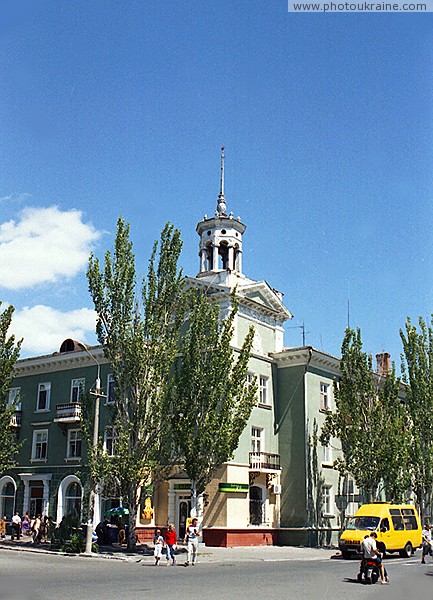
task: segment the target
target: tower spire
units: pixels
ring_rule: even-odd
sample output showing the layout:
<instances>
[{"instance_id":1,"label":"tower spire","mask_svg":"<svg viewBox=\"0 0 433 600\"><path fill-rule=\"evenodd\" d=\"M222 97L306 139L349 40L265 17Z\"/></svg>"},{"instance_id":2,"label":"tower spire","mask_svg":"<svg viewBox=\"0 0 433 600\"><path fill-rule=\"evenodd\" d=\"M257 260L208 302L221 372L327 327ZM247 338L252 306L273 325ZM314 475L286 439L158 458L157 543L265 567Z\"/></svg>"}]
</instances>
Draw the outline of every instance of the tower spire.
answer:
<instances>
[{"instance_id":1,"label":"tower spire","mask_svg":"<svg viewBox=\"0 0 433 600\"><path fill-rule=\"evenodd\" d=\"M216 212L216 216L226 216L226 202L224 194L224 161L225 157L224 152L224 145L221 149L221 164L220 185L220 189L217 206Z\"/></svg>"}]
</instances>

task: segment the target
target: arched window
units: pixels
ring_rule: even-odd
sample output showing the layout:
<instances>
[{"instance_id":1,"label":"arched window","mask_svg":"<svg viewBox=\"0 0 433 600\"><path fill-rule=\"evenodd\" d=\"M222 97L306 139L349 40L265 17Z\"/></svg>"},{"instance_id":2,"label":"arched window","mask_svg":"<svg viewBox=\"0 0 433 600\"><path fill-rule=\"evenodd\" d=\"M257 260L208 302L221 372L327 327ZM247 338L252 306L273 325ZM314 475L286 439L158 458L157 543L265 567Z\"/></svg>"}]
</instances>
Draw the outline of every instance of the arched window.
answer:
<instances>
[{"instance_id":1,"label":"arched window","mask_svg":"<svg viewBox=\"0 0 433 600\"><path fill-rule=\"evenodd\" d=\"M0 480L0 509L1 517L6 516L9 521L12 517L15 510L15 502L16 486L14 481L9 477L5 477Z\"/></svg>"},{"instance_id":2,"label":"arched window","mask_svg":"<svg viewBox=\"0 0 433 600\"><path fill-rule=\"evenodd\" d=\"M81 518L82 491L79 482L71 482L66 489L64 501L64 515L72 514L76 515Z\"/></svg>"}]
</instances>

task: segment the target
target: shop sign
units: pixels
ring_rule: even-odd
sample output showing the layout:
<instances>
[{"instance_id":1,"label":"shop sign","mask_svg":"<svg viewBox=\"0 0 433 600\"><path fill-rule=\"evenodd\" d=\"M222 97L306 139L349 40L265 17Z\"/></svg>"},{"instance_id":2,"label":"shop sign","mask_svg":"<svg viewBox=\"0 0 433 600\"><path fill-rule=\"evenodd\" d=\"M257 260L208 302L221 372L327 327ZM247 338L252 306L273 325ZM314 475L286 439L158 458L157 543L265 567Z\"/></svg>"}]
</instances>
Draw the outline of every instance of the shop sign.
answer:
<instances>
[{"instance_id":1,"label":"shop sign","mask_svg":"<svg viewBox=\"0 0 433 600\"><path fill-rule=\"evenodd\" d=\"M249 485L248 484L238 483L219 483L219 490L220 492L233 493L248 493L249 489Z\"/></svg>"}]
</instances>

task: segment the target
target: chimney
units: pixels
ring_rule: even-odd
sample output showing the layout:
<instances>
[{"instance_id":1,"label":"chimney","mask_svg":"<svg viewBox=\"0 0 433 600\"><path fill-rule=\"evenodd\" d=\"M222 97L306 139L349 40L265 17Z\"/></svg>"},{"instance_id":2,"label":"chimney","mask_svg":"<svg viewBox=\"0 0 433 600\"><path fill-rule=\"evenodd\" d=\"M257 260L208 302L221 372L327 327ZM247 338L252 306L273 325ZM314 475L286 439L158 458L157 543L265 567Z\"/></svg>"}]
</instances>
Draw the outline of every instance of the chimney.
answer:
<instances>
[{"instance_id":1,"label":"chimney","mask_svg":"<svg viewBox=\"0 0 433 600\"><path fill-rule=\"evenodd\" d=\"M391 357L389 353L385 352L376 355L377 367L377 374L381 376L385 376L389 374L390 370L390 359Z\"/></svg>"}]
</instances>

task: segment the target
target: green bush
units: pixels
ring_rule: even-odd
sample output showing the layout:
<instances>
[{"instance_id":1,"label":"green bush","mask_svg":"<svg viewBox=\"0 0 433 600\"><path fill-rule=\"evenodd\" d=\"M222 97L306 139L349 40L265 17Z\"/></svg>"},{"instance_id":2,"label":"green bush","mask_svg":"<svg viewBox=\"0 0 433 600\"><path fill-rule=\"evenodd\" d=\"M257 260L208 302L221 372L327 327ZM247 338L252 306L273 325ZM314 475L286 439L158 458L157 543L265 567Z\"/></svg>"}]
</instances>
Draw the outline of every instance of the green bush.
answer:
<instances>
[{"instance_id":1,"label":"green bush","mask_svg":"<svg viewBox=\"0 0 433 600\"><path fill-rule=\"evenodd\" d=\"M75 533L71 535L71 539L67 541L60 547L63 552L77 554L85 551L85 542L81 534Z\"/></svg>"}]
</instances>

